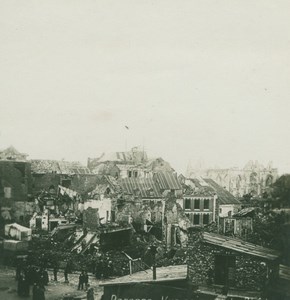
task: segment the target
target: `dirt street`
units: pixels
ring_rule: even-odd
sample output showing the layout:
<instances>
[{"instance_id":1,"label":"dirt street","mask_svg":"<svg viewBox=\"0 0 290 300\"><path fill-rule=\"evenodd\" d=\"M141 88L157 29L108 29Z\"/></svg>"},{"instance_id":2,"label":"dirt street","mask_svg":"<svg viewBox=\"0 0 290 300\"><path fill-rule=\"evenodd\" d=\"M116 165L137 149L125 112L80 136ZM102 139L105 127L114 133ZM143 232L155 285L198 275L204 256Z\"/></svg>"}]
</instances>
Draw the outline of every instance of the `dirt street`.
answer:
<instances>
[{"instance_id":1,"label":"dirt street","mask_svg":"<svg viewBox=\"0 0 290 300\"><path fill-rule=\"evenodd\" d=\"M46 286L45 297L46 300L61 300L67 294L73 295L80 296L80 299L86 299L86 291L77 291L78 279L79 274L69 274L69 283L64 283L64 276L61 271L58 275L58 282L54 282L53 280L52 272L49 272L50 283ZM29 297L22 298L17 295L17 282L15 279L15 270L11 268L7 268L0 266L0 299L7 300L32 299L32 289ZM98 300L100 299L103 292L103 288L99 287L98 282L94 277L90 276L89 279L90 286L94 288L95 294L95 299Z\"/></svg>"}]
</instances>

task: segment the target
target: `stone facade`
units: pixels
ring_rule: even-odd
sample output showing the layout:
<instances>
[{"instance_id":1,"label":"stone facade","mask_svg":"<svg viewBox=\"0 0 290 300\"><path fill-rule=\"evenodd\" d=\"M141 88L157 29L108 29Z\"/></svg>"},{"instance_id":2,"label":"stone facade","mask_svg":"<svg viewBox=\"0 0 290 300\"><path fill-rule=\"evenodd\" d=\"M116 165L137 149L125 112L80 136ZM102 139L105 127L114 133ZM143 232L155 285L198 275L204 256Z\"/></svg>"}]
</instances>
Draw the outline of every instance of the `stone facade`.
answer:
<instances>
[{"instance_id":1,"label":"stone facade","mask_svg":"<svg viewBox=\"0 0 290 300\"><path fill-rule=\"evenodd\" d=\"M238 168L220 169L200 169L188 168L187 173L187 177L192 177L201 176L210 178L217 182L220 185L225 188L236 197L242 197L243 195L251 193L256 196L260 196L264 192L277 180L278 176L278 172L277 168L273 168L271 162L266 167L257 162L249 161L242 170Z\"/></svg>"},{"instance_id":2,"label":"stone facade","mask_svg":"<svg viewBox=\"0 0 290 300\"><path fill-rule=\"evenodd\" d=\"M201 228L191 228L190 231L188 245L188 277L195 286L209 285L226 286L229 288L233 288L251 291L263 291L268 283L273 279L278 276L278 261L270 261L265 258L260 258L254 255L249 250L249 253L243 253L209 243L205 242L203 239L203 233ZM218 258L224 259L223 260L222 268L228 266L227 273L218 272ZM222 274L224 276L217 276Z\"/></svg>"}]
</instances>

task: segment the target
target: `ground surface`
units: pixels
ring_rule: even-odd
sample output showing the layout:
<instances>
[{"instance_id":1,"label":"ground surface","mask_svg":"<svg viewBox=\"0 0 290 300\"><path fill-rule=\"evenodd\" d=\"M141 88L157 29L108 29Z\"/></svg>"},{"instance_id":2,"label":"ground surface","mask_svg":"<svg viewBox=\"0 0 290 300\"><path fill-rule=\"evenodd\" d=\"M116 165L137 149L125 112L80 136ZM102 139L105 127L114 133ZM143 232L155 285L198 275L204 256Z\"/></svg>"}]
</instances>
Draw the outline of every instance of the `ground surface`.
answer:
<instances>
[{"instance_id":1,"label":"ground surface","mask_svg":"<svg viewBox=\"0 0 290 300\"><path fill-rule=\"evenodd\" d=\"M74 295L78 295L84 299L86 299L86 292L77 290L78 280L78 274L69 274L69 283L64 283L64 278L63 273L58 273L58 282L55 282L51 279L47 287L46 285L45 298L47 300L59 300L63 299L64 295L69 294ZM29 297L19 297L17 294L17 281L15 281L15 270L11 268L7 268L0 266L0 299L6 300L27 299L27 300L32 299L32 291ZM98 281L93 277L91 275L89 279L91 287L93 287L95 292L95 299L98 300L100 299L103 292L103 288L99 286ZM53 277L51 272L49 272L50 279L54 278Z\"/></svg>"}]
</instances>

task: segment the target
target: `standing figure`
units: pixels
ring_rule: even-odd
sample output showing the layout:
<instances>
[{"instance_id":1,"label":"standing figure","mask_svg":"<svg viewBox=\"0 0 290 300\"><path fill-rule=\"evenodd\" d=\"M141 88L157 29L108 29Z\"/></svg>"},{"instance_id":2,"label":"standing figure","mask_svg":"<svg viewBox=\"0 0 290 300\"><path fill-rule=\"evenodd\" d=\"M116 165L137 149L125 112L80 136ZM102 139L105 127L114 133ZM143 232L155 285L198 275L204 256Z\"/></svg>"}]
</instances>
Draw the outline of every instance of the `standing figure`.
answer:
<instances>
[{"instance_id":1,"label":"standing figure","mask_svg":"<svg viewBox=\"0 0 290 300\"><path fill-rule=\"evenodd\" d=\"M16 270L16 274L15 279L18 280L19 279L22 268L21 267L20 262L17 262Z\"/></svg>"},{"instance_id":2,"label":"standing figure","mask_svg":"<svg viewBox=\"0 0 290 300\"><path fill-rule=\"evenodd\" d=\"M112 261L109 261L108 264L108 277L111 277L113 275L114 269L113 270L113 265Z\"/></svg>"},{"instance_id":3,"label":"standing figure","mask_svg":"<svg viewBox=\"0 0 290 300\"><path fill-rule=\"evenodd\" d=\"M38 300L38 285L35 283L34 283L32 291L32 300Z\"/></svg>"},{"instance_id":4,"label":"standing figure","mask_svg":"<svg viewBox=\"0 0 290 300\"><path fill-rule=\"evenodd\" d=\"M70 263L69 260L66 264L65 268L64 269L65 282L68 283L69 282L68 277L68 275L71 271Z\"/></svg>"},{"instance_id":5,"label":"standing figure","mask_svg":"<svg viewBox=\"0 0 290 300\"><path fill-rule=\"evenodd\" d=\"M104 259L102 264L103 278L106 279L108 278L108 263L107 259Z\"/></svg>"},{"instance_id":6,"label":"standing figure","mask_svg":"<svg viewBox=\"0 0 290 300\"><path fill-rule=\"evenodd\" d=\"M79 276L78 290L83 290L84 284L84 279L85 275L83 270Z\"/></svg>"},{"instance_id":7,"label":"standing figure","mask_svg":"<svg viewBox=\"0 0 290 300\"><path fill-rule=\"evenodd\" d=\"M30 289L30 283L27 275L27 271L24 275L23 286L23 296L27 297L28 295L29 297Z\"/></svg>"},{"instance_id":8,"label":"standing figure","mask_svg":"<svg viewBox=\"0 0 290 300\"><path fill-rule=\"evenodd\" d=\"M94 289L88 284L87 296L87 300L94 300Z\"/></svg>"},{"instance_id":9,"label":"standing figure","mask_svg":"<svg viewBox=\"0 0 290 300\"><path fill-rule=\"evenodd\" d=\"M40 300L45 300L45 290L44 286L40 285L37 287L37 298L35 299Z\"/></svg>"},{"instance_id":10,"label":"standing figure","mask_svg":"<svg viewBox=\"0 0 290 300\"><path fill-rule=\"evenodd\" d=\"M19 296L23 296L24 294L24 276L22 272L21 272L18 277L18 280L17 293Z\"/></svg>"},{"instance_id":11,"label":"standing figure","mask_svg":"<svg viewBox=\"0 0 290 300\"><path fill-rule=\"evenodd\" d=\"M85 270L84 275L84 280L85 288L87 291L89 284L89 277L87 272Z\"/></svg>"},{"instance_id":12,"label":"standing figure","mask_svg":"<svg viewBox=\"0 0 290 300\"><path fill-rule=\"evenodd\" d=\"M57 281L57 275L59 268L59 263L56 259L53 266L53 269L54 281Z\"/></svg>"},{"instance_id":13,"label":"standing figure","mask_svg":"<svg viewBox=\"0 0 290 300\"><path fill-rule=\"evenodd\" d=\"M103 260L99 259L96 265L96 269L95 271L96 277L97 279L101 279L102 273L102 261Z\"/></svg>"}]
</instances>

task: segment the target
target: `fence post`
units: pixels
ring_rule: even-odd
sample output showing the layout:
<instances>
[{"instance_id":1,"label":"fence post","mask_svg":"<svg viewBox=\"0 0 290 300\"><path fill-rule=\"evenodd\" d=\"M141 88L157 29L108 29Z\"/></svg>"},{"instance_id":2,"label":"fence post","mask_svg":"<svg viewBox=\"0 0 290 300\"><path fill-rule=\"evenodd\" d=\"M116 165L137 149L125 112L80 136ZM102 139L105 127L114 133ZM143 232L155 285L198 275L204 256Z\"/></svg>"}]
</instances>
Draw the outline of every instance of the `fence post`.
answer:
<instances>
[{"instance_id":1,"label":"fence post","mask_svg":"<svg viewBox=\"0 0 290 300\"><path fill-rule=\"evenodd\" d=\"M129 265L130 275L132 275L132 260L129 260Z\"/></svg>"}]
</instances>

